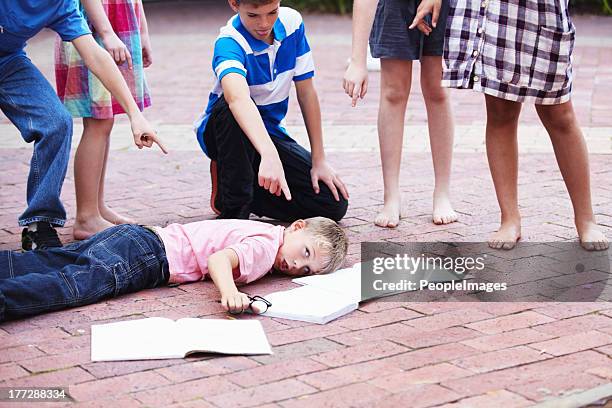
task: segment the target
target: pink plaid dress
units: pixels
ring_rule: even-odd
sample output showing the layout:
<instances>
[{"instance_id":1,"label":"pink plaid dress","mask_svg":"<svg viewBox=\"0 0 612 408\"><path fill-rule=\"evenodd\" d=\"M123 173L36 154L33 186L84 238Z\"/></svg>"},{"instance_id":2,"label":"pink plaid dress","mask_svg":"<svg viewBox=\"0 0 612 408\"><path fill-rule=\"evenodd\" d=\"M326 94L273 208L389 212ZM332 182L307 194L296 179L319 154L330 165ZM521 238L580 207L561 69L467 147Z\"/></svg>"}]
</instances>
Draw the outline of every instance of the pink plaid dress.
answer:
<instances>
[{"instance_id":1,"label":"pink plaid dress","mask_svg":"<svg viewBox=\"0 0 612 408\"><path fill-rule=\"evenodd\" d=\"M71 42L64 42L58 37L56 42L55 65L55 70L58 95L70 113L75 117L83 117L101 119L113 118L117 114L125 113L123 109L110 93L85 65ZM103 6L114 31L127 47L131 54L133 63L133 70L129 70L127 63L121 64L119 68L137 104L141 111L151 104L149 92L145 79L143 63L140 30L141 0L102 0ZM95 39L102 47L102 39L89 24ZM85 13L81 4L81 10Z\"/></svg>"}]
</instances>

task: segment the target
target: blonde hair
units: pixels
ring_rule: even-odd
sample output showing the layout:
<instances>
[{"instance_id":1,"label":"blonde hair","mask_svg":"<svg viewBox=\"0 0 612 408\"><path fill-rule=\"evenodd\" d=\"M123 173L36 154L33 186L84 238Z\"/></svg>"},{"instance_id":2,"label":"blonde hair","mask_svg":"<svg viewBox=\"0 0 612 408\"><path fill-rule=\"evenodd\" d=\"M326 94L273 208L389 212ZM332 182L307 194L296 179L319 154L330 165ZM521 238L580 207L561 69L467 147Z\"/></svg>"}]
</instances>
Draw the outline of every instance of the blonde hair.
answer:
<instances>
[{"instance_id":1,"label":"blonde hair","mask_svg":"<svg viewBox=\"0 0 612 408\"><path fill-rule=\"evenodd\" d=\"M322 249L325 254L323 261L323 267L319 274L325 274L333 272L341 267L347 254L348 246L348 238L342 228L335 222L329 218L321 217L312 217L304 220L306 225L305 229L315 240L318 246Z\"/></svg>"}]
</instances>

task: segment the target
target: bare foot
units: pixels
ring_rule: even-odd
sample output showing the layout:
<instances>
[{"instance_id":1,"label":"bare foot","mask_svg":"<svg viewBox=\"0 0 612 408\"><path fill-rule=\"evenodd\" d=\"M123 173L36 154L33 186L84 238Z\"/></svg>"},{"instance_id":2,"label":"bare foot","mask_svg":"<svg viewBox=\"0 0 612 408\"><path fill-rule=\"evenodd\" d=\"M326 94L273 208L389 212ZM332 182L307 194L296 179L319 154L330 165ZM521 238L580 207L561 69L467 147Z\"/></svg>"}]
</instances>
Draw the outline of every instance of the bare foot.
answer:
<instances>
[{"instance_id":1,"label":"bare foot","mask_svg":"<svg viewBox=\"0 0 612 408\"><path fill-rule=\"evenodd\" d=\"M73 229L73 235L76 240L83 240L88 238L97 233L113 226L113 224L101 217L91 217L82 221L76 220Z\"/></svg>"},{"instance_id":2,"label":"bare foot","mask_svg":"<svg viewBox=\"0 0 612 408\"><path fill-rule=\"evenodd\" d=\"M502 223L498 231L493 234L488 241L489 247L496 249L500 249L509 250L515 247L517 242L521 236L521 230L520 221L515 221L511 222L509 221L507 222L502 222Z\"/></svg>"},{"instance_id":3,"label":"bare foot","mask_svg":"<svg viewBox=\"0 0 612 408\"><path fill-rule=\"evenodd\" d=\"M134 219L120 215L108 207L102 206L100 209L100 213L103 218L107 221L115 225L126 224L135 224L136 222Z\"/></svg>"},{"instance_id":4,"label":"bare foot","mask_svg":"<svg viewBox=\"0 0 612 408\"><path fill-rule=\"evenodd\" d=\"M401 203L399 199L392 199L386 200L382 210L376 217L374 222L377 226L385 228L394 228L398 226L400 218L400 213Z\"/></svg>"},{"instance_id":5,"label":"bare foot","mask_svg":"<svg viewBox=\"0 0 612 408\"><path fill-rule=\"evenodd\" d=\"M458 215L453 209L449 198L447 194L434 194L433 203L433 215L432 217L434 224L439 225L447 224L455 222L458 220Z\"/></svg>"},{"instance_id":6,"label":"bare foot","mask_svg":"<svg viewBox=\"0 0 612 408\"><path fill-rule=\"evenodd\" d=\"M609 248L609 244L608 240L599 227L595 222L591 221L586 223L581 227L577 227L581 245L583 248L589 251L596 251L605 250Z\"/></svg>"}]
</instances>

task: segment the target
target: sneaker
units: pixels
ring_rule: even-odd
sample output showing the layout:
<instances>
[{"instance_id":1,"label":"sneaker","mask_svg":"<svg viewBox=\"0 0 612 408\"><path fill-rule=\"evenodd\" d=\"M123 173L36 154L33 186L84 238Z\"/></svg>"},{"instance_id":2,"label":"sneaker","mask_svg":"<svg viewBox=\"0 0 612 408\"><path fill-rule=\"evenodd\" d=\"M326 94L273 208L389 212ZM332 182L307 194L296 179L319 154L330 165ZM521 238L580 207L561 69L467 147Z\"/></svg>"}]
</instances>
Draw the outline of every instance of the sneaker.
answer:
<instances>
[{"instance_id":1,"label":"sneaker","mask_svg":"<svg viewBox=\"0 0 612 408\"><path fill-rule=\"evenodd\" d=\"M59 239L56 229L52 227L50 223L44 222L37 222L30 225L22 230L22 248L26 251L35 249L37 250L64 246Z\"/></svg>"},{"instance_id":2,"label":"sneaker","mask_svg":"<svg viewBox=\"0 0 612 408\"><path fill-rule=\"evenodd\" d=\"M221 215L221 204L219 188L218 181L217 162L212 159L210 164L211 186L211 191L210 206L213 212L217 215Z\"/></svg>"}]
</instances>

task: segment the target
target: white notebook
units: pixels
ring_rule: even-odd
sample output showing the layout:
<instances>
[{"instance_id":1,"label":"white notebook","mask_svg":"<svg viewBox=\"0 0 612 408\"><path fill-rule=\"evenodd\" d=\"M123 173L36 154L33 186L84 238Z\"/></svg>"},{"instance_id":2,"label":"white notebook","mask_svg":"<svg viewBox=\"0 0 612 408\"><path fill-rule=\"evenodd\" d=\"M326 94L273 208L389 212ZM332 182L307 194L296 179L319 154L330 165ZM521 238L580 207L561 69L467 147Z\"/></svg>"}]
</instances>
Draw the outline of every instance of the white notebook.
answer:
<instances>
[{"instance_id":1,"label":"white notebook","mask_svg":"<svg viewBox=\"0 0 612 408\"><path fill-rule=\"evenodd\" d=\"M303 321L320 324L324 324L348 313L354 310L358 307L358 301L352 297L344 294L326 290L316 286L307 285L290 290L272 293L265 296L273 305L263 314L264 316Z\"/></svg>"},{"instance_id":2,"label":"white notebook","mask_svg":"<svg viewBox=\"0 0 612 408\"><path fill-rule=\"evenodd\" d=\"M228 354L273 354L261 323L255 320L231 320L184 318L176 321L165 318L155 317L91 326L91 361L115 361L183 358L192 353L201 352Z\"/></svg>"},{"instance_id":3,"label":"white notebook","mask_svg":"<svg viewBox=\"0 0 612 408\"><path fill-rule=\"evenodd\" d=\"M361 263L355 263L352 267L341 269L329 274L307 276L293 279L292 281L297 284L311 286L346 295L358 303L363 300L361 292Z\"/></svg>"},{"instance_id":4,"label":"white notebook","mask_svg":"<svg viewBox=\"0 0 612 408\"><path fill-rule=\"evenodd\" d=\"M342 269L332 273L324 275L317 275L295 278L291 281L301 285L314 286L330 291L344 294L359 302L369 300L399 293L400 291L389 293L380 293L370 290L363 294L361 289L362 277L361 272L362 263L356 263L351 267ZM462 280L461 276L453 273L445 269L432 269L426 271L420 270L410 276L410 279L416 282L422 279L432 282L450 282L454 280Z\"/></svg>"}]
</instances>

